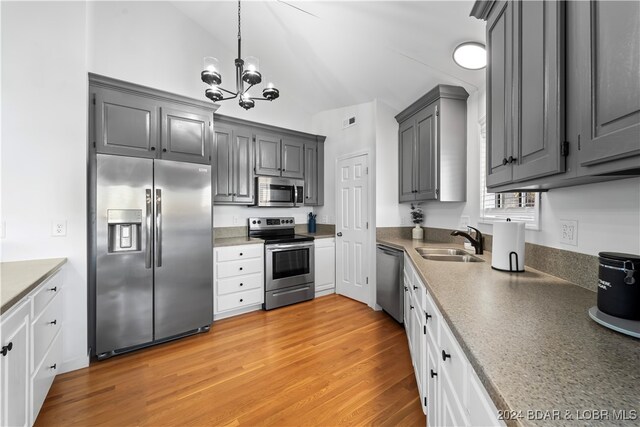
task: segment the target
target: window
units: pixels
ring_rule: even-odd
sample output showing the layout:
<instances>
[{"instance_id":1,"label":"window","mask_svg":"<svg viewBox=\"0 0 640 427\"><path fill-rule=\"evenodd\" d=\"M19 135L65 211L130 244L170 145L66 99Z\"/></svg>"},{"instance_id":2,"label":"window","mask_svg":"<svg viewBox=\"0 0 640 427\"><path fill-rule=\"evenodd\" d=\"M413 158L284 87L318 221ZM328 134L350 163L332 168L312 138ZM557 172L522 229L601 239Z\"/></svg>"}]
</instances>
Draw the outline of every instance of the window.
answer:
<instances>
[{"instance_id":1,"label":"window","mask_svg":"<svg viewBox=\"0 0 640 427\"><path fill-rule=\"evenodd\" d=\"M490 223L497 220L502 220L509 218L513 220L526 222L526 229L539 230L539 225L540 197L539 193L529 192L488 193L486 187L486 132L484 118L480 123L481 130L480 135L480 197L481 209L480 222Z\"/></svg>"}]
</instances>

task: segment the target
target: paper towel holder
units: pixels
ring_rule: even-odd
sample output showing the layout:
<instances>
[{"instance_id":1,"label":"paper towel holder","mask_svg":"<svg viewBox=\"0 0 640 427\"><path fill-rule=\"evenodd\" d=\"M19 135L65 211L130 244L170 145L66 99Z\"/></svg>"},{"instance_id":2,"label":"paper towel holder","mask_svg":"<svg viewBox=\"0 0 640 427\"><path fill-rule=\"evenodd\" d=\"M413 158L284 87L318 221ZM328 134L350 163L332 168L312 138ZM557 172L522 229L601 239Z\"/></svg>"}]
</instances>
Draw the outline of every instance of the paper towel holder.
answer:
<instances>
[{"instance_id":1,"label":"paper towel holder","mask_svg":"<svg viewBox=\"0 0 640 427\"><path fill-rule=\"evenodd\" d=\"M497 268L492 265L491 268L497 271L509 272L514 273L521 273L525 272L524 265L522 270L519 270L518 268L520 264L519 261L519 254L515 251L511 251L508 253L509 261L509 269ZM511 218L506 218L506 222L512 222ZM493 253L492 256L496 256L496 253Z\"/></svg>"}]
</instances>

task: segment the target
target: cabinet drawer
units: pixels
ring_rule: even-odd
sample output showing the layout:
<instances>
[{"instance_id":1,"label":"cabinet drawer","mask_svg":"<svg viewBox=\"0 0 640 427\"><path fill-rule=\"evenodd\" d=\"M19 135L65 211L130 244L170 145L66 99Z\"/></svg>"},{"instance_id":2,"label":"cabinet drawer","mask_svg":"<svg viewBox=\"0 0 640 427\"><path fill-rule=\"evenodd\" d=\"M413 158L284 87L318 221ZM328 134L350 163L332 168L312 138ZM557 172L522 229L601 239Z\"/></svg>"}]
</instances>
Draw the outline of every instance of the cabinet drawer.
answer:
<instances>
[{"instance_id":1,"label":"cabinet drawer","mask_svg":"<svg viewBox=\"0 0 640 427\"><path fill-rule=\"evenodd\" d=\"M217 280L217 289L216 293L218 296L238 292L242 292L247 290L258 289L258 288L262 289L263 285L263 276L261 273L246 275Z\"/></svg>"},{"instance_id":2,"label":"cabinet drawer","mask_svg":"<svg viewBox=\"0 0 640 427\"><path fill-rule=\"evenodd\" d=\"M216 248L216 262L234 261L239 260L253 258L258 258L262 256L264 252L264 248L262 244L257 244L253 245L247 245Z\"/></svg>"},{"instance_id":3,"label":"cabinet drawer","mask_svg":"<svg viewBox=\"0 0 640 427\"><path fill-rule=\"evenodd\" d=\"M263 261L259 258L236 261L230 261L216 264L216 278L224 278L263 272Z\"/></svg>"},{"instance_id":4,"label":"cabinet drawer","mask_svg":"<svg viewBox=\"0 0 640 427\"><path fill-rule=\"evenodd\" d=\"M446 376L450 379L453 390L456 394L460 402L463 402L466 377L466 371L468 364L465 356L452 333L444 321L440 322L440 344L437 355L440 359L442 368L446 372ZM443 351L450 355L445 361L442 357Z\"/></svg>"},{"instance_id":5,"label":"cabinet drawer","mask_svg":"<svg viewBox=\"0 0 640 427\"><path fill-rule=\"evenodd\" d=\"M44 361L32 378L31 408L32 413L31 421L35 421L55 377L61 367L62 359L62 334L60 333L55 336L53 343L44 357Z\"/></svg>"},{"instance_id":6,"label":"cabinet drawer","mask_svg":"<svg viewBox=\"0 0 640 427\"><path fill-rule=\"evenodd\" d=\"M55 297L33 321L31 327L33 339L33 350L32 357L31 372L37 368L54 338L62 327L63 305L63 296L60 291L56 291Z\"/></svg>"},{"instance_id":7,"label":"cabinet drawer","mask_svg":"<svg viewBox=\"0 0 640 427\"><path fill-rule=\"evenodd\" d=\"M62 270L60 270L42 284L41 284L33 296L33 308L32 315L34 318L38 316L50 301L52 299L60 292L63 284L63 277Z\"/></svg>"},{"instance_id":8,"label":"cabinet drawer","mask_svg":"<svg viewBox=\"0 0 640 427\"><path fill-rule=\"evenodd\" d=\"M235 309L251 305L260 304L263 302L264 292L261 288L259 289L254 289L249 291L241 292L220 296L216 298L217 309L218 312Z\"/></svg>"}]
</instances>

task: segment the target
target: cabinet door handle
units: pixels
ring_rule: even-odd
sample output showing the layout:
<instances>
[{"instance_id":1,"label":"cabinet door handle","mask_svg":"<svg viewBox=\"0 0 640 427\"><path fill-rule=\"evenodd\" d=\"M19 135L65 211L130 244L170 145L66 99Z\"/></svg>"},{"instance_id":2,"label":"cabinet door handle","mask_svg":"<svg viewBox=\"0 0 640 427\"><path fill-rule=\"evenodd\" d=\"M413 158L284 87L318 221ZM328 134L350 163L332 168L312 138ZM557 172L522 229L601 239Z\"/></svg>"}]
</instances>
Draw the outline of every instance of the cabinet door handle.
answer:
<instances>
[{"instance_id":1,"label":"cabinet door handle","mask_svg":"<svg viewBox=\"0 0 640 427\"><path fill-rule=\"evenodd\" d=\"M239 270L242 271L243 269L243 267L239 267Z\"/></svg>"},{"instance_id":2,"label":"cabinet door handle","mask_svg":"<svg viewBox=\"0 0 640 427\"><path fill-rule=\"evenodd\" d=\"M155 147L151 147L151 150L154 151L157 149Z\"/></svg>"},{"instance_id":3,"label":"cabinet door handle","mask_svg":"<svg viewBox=\"0 0 640 427\"><path fill-rule=\"evenodd\" d=\"M431 369L430 370L430 377L433 378L437 376L437 373L435 372Z\"/></svg>"},{"instance_id":4,"label":"cabinet door handle","mask_svg":"<svg viewBox=\"0 0 640 427\"><path fill-rule=\"evenodd\" d=\"M510 161L506 158L503 158L502 164L503 166L508 164L509 162Z\"/></svg>"},{"instance_id":5,"label":"cabinet door handle","mask_svg":"<svg viewBox=\"0 0 640 427\"><path fill-rule=\"evenodd\" d=\"M243 302L243 299L241 297L240 302Z\"/></svg>"},{"instance_id":6,"label":"cabinet door handle","mask_svg":"<svg viewBox=\"0 0 640 427\"><path fill-rule=\"evenodd\" d=\"M52 287L54 288L49 288L48 291L57 292L57 286Z\"/></svg>"},{"instance_id":7,"label":"cabinet door handle","mask_svg":"<svg viewBox=\"0 0 640 427\"><path fill-rule=\"evenodd\" d=\"M243 256L243 253L239 253L239 256Z\"/></svg>"},{"instance_id":8,"label":"cabinet door handle","mask_svg":"<svg viewBox=\"0 0 640 427\"><path fill-rule=\"evenodd\" d=\"M433 317L432 316L432 315L429 314L425 312L425 322L429 321L427 320Z\"/></svg>"},{"instance_id":9,"label":"cabinet door handle","mask_svg":"<svg viewBox=\"0 0 640 427\"><path fill-rule=\"evenodd\" d=\"M54 369L53 370L57 369L57 364L54 364L50 366L50 369Z\"/></svg>"},{"instance_id":10,"label":"cabinet door handle","mask_svg":"<svg viewBox=\"0 0 640 427\"><path fill-rule=\"evenodd\" d=\"M57 319L55 319L52 321L47 323L53 325L57 325Z\"/></svg>"},{"instance_id":11,"label":"cabinet door handle","mask_svg":"<svg viewBox=\"0 0 640 427\"><path fill-rule=\"evenodd\" d=\"M413 285L413 289L416 290L419 288L415 285Z\"/></svg>"},{"instance_id":12,"label":"cabinet door handle","mask_svg":"<svg viewBox=\"0 0 640 427\"><path fill-rule=\"evenodd\" d=\"M405 293L407 290L408 292L408 287L406 286L404 286Z\"/></svg>"},{"instance_id":13,"label":"cabinet door handle","mask_svg":"<svg viewBox=\"0 0 640 427\"><path fill-rule=\"evenodd\" d=\"M8 352L10 352L11 351L13 347L13 343L11 342L9 342L6 346L2 346L2 348L0 352L3 355L1 356L6 356Z\"/></svg>"},{"instance_id":14,"label":"cabinet door handle","mask_svg":"<svg viewBox=\"0 0 640 427\"><path fill-rule=\"evenodd\" d=\"M243 285L243 283L240 283L239 286L242 287Z\"/></svg>"},{"instance_id":15,"label":"cabinet door handle","mask_svg":"<svg viewBox=\"0 0 640 427\"><path fill-rule=\"evenodd\" d=\"M414 306L410 305L410 309L414 309Z\"/></svg>"},{"instance_id":16,"label":"cabinet door handle","mask_svg":"<svg viewBox=\"0 0 640 427\"><path fill-rule=\"evenodd\" d=\"M445 361L446 361L447 358L451 358L451 355L445 352L445 350L442 350L442 360Z\"/></svg>"},{"instance_id":17,"label":"cabinet door handle","mask_svg":"<svg viewBox=\"0 0 640 427\"><path fill-rule=\"evenodd\" d=\"M513 163L516 162L517 158L512 156L510 156L508 160L509 163Z\"/></svg>"},{"instance_id":18,"label":"cabinet door handle","mask_svg":"<svg viewBox=\"0 0 640 427\"><path fill-rule=\"evenodd\" d=\"M167 149L165 148L164 147L162 151L164 152L167 152Z\"/></svg>"}]
</instances>

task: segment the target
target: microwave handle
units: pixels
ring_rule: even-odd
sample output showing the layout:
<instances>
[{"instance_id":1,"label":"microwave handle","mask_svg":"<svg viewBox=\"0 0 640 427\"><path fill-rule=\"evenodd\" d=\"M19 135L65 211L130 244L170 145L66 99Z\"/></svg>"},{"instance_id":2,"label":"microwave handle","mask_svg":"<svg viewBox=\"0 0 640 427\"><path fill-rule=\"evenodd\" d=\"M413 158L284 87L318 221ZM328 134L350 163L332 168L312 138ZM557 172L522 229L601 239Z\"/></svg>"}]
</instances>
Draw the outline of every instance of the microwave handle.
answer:
<instances>
[{"instance_id":1,"label":"microwave handle","mask_svg":"<svg viewBox=\"0 0 640 427\"><path fill-rule=\"evenodd\" d=\"M293 188L294 186L294 201L293 205L296 206L297 206L298 196L298 187L294 182Z\"/></svg>"}]
</instances>

